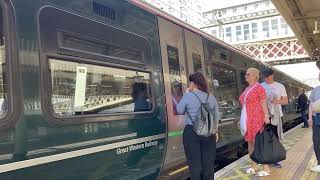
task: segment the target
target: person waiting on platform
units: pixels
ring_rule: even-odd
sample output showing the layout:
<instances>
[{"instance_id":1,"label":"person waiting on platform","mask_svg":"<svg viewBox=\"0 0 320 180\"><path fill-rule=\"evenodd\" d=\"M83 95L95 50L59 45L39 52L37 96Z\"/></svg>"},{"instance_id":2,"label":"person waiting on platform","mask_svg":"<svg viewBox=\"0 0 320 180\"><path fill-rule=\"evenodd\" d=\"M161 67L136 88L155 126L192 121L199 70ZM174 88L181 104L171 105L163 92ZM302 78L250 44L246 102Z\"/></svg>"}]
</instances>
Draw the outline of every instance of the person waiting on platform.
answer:
<instances>
[{"instance_id":1,"label":"person waiting on platform","mask_svg":"<svg viewBox=\"0 0 320 180\"><path fill-rule=\"evenodd\" d=\"M249 85L241 95L240 100L242 106L246 112L242 111L242 116L246 116L245 121L246 121L244 125L240 124L240 128L245 130L241 130L242 134L243 134L245 139L248 143L248 151L250 156L253 153L255 145L255 138L257 133L264 128L264 123L268 124L270 123L267 106L266 95L265 89L258 83L259 77L259 70L253 68L249 68L245 74L245 78ZM271 172L269 165L265 164L263 170L257 173L257 176L269 176ZM252 166L246 170L246 174L255 174L257 170L257 164L252 160Z\"/></svg>"},{"instance_id":2,"label":"person waiting on platform","mask_svg":"<svg viewBox=\"0 0 320 180\"><path fill-rule=\"evenodd\" d=\"M318 163L317 165L311 167L310 170L314 172L319 172L320 174L320 112L315 112L315 109L320 109L319 107L315 107L320 105L319 100L320 102L320 86L317 86L312 92L309 99L310 100L309 113L309 126L311 126L313 130L313 139L314 149ZM320 80L320 73L319 75L319 82Z\"/></svg>"},{"instance_id":3,"label":"person waiting on platform","mask_svg":"<svg viewBox=\"0 0 320 180\"><path fill-rule=\"evenodd\" d=\"M309 128L309 125L307 119L306 112L305 112L308 108L308 99L303 89L301 87L299 90L301 94L299 95L298 100L298 104L297 111L301 113L301 116L304 122L304 124L303 128Z\"/></svg>"},{"instance_id":4,"label":"person waiting on platform","mask_svg":"<svg viewBox=\"0 0 320 180\"><path fill-rule=\"evenodd\" d=\"M188 166L191 174L191 180L210 180L214 179L214 165L216 150L216 142L218 138L217 134L206 137L197 135L193 128L193 119L195 119L200 108L202 103L208 102L210 107L214 109L215 120L219 122L219 113L218 104L214 96L208 92L207 80L201 72L197 72L189 76L190 87L186 89L186 92L177 106L177 114L185 114L184 118L186 125L183 134L183 143Z\"/></svg>"},{"instance_id":5,"label":"person waiting on platform","mask_svg":"<svg viewBox=\"0 0 320 180\"><path fill-rule=\"evenodd\" d=\"M276 137L280 140L283 140L284 137L283 132L282 120L283 114L282 109L282 105L287 105L288 103L288 99L286 90L284 85L278 82L274 81L274 73L272 69L270 68L265 68L262 73L264 77L265 82L262 83L262 85L265 89L268 95L268 93L270 93L274 94L274 99L270 102L272 106L268 106L274 108L270 108L274 110L272 114L270 127L274 133ZM279 162L272 164L273 166L277 168L281 168L281 164Z\"/></svg>"}]
</instances>

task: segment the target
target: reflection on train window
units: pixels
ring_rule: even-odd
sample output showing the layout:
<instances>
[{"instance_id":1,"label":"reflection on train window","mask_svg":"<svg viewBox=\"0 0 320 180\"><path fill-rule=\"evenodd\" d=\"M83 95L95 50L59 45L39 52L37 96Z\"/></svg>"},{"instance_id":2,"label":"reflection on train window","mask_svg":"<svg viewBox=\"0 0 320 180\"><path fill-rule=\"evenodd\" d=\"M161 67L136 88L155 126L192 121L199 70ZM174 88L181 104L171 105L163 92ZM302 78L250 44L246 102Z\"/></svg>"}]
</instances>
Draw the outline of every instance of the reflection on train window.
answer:
<instances>
[{"instance_id":1,"label":"reflection on train window","mask_svg":"<svg viewBox=\"0 0 320 180\"><path fill-rule=\"evenodd\" d=\"M167 45L168 59L169 69L169 73L172 95L173 111L175 115L177 114L176 110L176 106L180 101L182 97L182 85L180 69L179 58L178 49L174 47L168 46Z\"/></svg>"},{"instance_id":2,"label":"reflection on train window","mask_svg":"<svg viewBox=\"0 0 320 180\"><path fill-rule=\"evenodd\" d=\"M0 29L1 38L0 41L0 106L0 118L4 118L8 112L8 100L6 82L6 45L5 43L6 39L4 31L3 18L3 11L1 5L0 8L0 16L1 14L0 21L1 24Z\"/></svg>"},{"instance_id":3,"label":"reflection on train window","mask_svg":"<svg viewBox=\"0 0 320 180\"><path fill-rule=\"evenodd\" d=\"M214 93L218 101L222 117L220 118L224 119L235 118L240 115L240 104L239 104L237 88L236 81L236 71L232 69L222 66L216 64L212 66L213 77Z\"/></svg>"},{"instance_id":4,"label":"reflection on train window","mask_svg":"<svg viewBox=\"0 0 320 180\"><path fill-rule=\"evenodd\" d=\"M243 69L240 73L240 81L241 85L240 83L241 88L240 86L240 92L243 92L246 88L248 85L248 84L245 79L245 77L246 71L243 71Z\"/></svg>"},{"instance_id":5,"label":"reflection on train window","mask_svg":"<svg viewBox=\"0 0 320 180\"><path fill-rule=\"evenodd\" d=\"M199 70L201 72L202 71L201 60L201 56L198 54L192 53L193 62L194 72L198 72Z\"/></svg>"},{"instance_id":6,"label":"reflection on train window","mask_svg":"<svg viewBox=\"0 0 320 180\"><path fill-rule=\"evenodd\" d=\"M150 87L150 73L143 72L110 67L100 66L59 60L53 59L49 59L51 80L50 84L51 88L52 107L55 114L59 116L71 116L89 114L106 114L125 113L143 111L150 111L152 108L152 97Z\"/></svg>"},{"instance_id":7,"label":"reflection on train window","mask_svg":"<svg viewBox=\"0 0 320 180\"><path fill-rule=\"evenodd\" d=\"M60 35L61 39L61 43L64 48L73 49L77 50L101 55L114 57L124 59L133 60L142 62L143 60L143 53L140 51L119 46L111 44L104 42L100 42L92 40L82 38L62 33Z\"/></svg>"}]
</instances>

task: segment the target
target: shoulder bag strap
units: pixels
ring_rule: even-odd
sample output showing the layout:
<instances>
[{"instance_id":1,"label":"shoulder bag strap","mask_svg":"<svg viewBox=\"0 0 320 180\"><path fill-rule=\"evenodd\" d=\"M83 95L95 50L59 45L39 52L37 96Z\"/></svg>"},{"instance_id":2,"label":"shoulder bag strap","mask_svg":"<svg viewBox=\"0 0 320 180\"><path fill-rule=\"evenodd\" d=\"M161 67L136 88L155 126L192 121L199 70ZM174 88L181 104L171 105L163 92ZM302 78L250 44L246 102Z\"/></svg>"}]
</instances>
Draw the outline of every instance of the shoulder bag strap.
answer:
<instances>
[{"instance_id":1,"label":"shoulder bag strap","mask_svg":"<svg viewBox=\"0 0 320 180\"><path fill-rule=\"evenodd\" d=\"M198 100L201 104L202 103L200 99L196 94L197 93L191 92Z\"/></svg>"},{"instance_id":2,"label":"shoulder bag strap","mask_svg":"<svg viewBox=\"0 0 320 180\"><path fill-rule=\"evenodd\" d=\"M245 94L244 101L244 106L246 103L247 96L251 91L252 89L253 91L254 87L259 83L256 83L252 88L248 90L249 91Z\"/></svg>"}]
</instances>

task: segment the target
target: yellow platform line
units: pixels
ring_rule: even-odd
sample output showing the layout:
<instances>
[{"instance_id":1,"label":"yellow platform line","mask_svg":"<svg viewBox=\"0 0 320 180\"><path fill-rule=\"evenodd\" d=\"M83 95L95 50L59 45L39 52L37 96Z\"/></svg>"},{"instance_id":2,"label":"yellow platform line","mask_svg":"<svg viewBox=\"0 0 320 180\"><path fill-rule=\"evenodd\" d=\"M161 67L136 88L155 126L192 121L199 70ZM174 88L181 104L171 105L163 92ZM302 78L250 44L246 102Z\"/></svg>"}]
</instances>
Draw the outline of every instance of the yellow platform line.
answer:
<instances>
[{"instance_id":1,"label":"yellow platform line","mask_svg":"<svg viewBox=\"0 0 320 180\"><path fill-rule=\"evenodd\" d=\"M169 176L172 176L179 173L188 169L188 166L185 166L177 170L170 173L169 172Z\"/></svg>"},{"instance_id":2,"label":"yellow platform line","mask_svg":"<svg viewBox=\"0 0 320 180\"><path fill-rule=\"evenodd\" d=\"M230 176L225 178L221 178L221 180L230 180L238 178L240 178L244 180L250 180L249 175L250 177L250 174L246 174L242 172L239 168L235 168L237 169L234 169L234 172L238 175Z\"/></svg>"}]
</instances>

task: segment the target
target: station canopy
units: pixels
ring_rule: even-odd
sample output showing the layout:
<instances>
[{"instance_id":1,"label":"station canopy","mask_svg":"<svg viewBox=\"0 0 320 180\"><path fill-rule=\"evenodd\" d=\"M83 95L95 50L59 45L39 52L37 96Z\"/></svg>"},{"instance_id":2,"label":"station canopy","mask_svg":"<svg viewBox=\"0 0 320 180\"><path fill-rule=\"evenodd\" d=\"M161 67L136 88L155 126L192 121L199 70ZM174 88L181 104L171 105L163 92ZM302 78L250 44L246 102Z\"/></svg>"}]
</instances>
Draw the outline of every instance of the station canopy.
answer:
<instances>
[{"instance_id":1,"label":"station canopy","mask_svg":"<svg viewBox=\"0 0 320 180\"><path fill-rule=\"evenodd\" d=\"M320 0L272 0L277 9L287 22L299 40L303 45L310 57L318 62L317 64L320 69Z\"/></svg>"}]
</instances>

